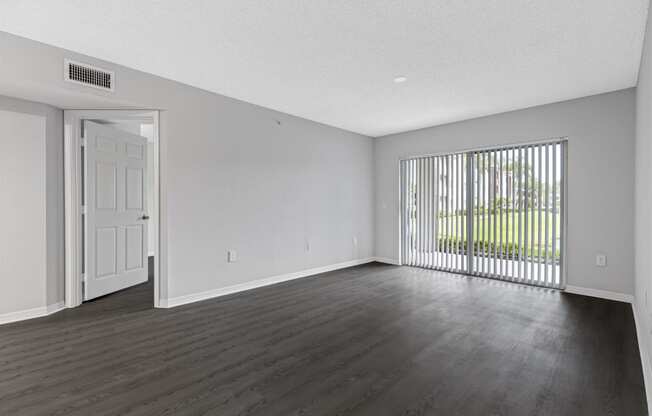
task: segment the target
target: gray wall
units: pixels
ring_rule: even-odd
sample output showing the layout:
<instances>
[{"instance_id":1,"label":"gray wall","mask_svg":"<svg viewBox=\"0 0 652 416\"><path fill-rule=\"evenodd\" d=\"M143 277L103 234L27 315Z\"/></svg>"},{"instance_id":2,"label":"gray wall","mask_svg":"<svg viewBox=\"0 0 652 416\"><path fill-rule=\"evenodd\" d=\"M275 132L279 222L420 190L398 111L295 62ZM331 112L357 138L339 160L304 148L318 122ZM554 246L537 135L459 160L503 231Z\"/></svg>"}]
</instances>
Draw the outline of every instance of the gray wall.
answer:
<instances>
[{"instance_id":1,"label":"gray wall","mask_svg":"<svg viewBox=\"0 0 652 416\"><path fill-rule=\"evenodd\" d=\"M143 73L0 32L0 93L70 108L100 108L133 107L161 109L161 182L162 249L168 260L162 266L162 297L169 298L206 291L276 275L373 256L373 146L372 139L218 95ZM65 83L62 74L63 58L70 58L116 71L116 91L112 94ZM238 250L240 259L238 263L226 263L226 251L231 248Z\"/></svg>"},{"instance_id":2,"label":"gray wall","mask_svg":"<svg viewBox=\"0 0 652 416\"><path fill-rule=\"evenodd\" d=\"M648 391L648 399L652 399L649 358L652 353L652 344L650 338L652 323L650 319L652 288L652 222L651 218L652 210L652 26L648 22L636 94L636 149L635 215L635 304L639 329L640 343L644 353L644 373L646 377L646 387Z\"/></svg>"},{"instance_id":3,"label":"gray wall","mask_svg":"<svg viewBox=\"0 0 652 416\"><path fill-rule=\"evenodd\" d=\"M0 70L0 92L68 108L103 108L132 107L161 109L161 179L162 249L168 259L162 266L162 295L166 299L246 282L261 278L375 255L396 260L398 248L397 160L403 156L522 142L557 136L569 136L569 284L633 294L633 226L634 90L627 90L380 138L375 140L228 98L140 72L6 34L0 33L0 52L4 58ZM116 93L110 94L62 82L62 59L71 58L116 71ZM56 210L63 205L48 193L48 214L61 219ZM594 266L596 252L607 253L609 266L603 269ZM240 262L226 263L226 250L238 249ZM62 223L55 223L57 231L47 237L62 242ZM62 163L60 153L48 151L58 164ZM59 282L52 282L52 287L60 290Z\"/></svg>"},{"instance_id":4,"label":"gray wall","mask_svg":"<svg viewBox=\"0 0 652 416\"><path fill-rule=\"evenodd\" d=\"M569 137L568 164L568 285L633 294L633 245L634 129L634 89L622 91L527 109L375 139L376 215L376 256L398 260L398 161L401 157L539 140L548 138L565 136ZM595 268L595 256L599 251L608 255L608 268Z\"/></svg>"},{"instance_id":5,"label":"gray wall","mask_svg":"<svg viewBox=\"0 0 652 416\"><path fill-rule=\"evenodd\" d=\"M4 198L1 218L0 235L4 260L0 265L0 314L52 305L63 300L63 288L64 258L62 238L63 232L63 167L62 112L50 106L0 96L0 111L5 112L0 130L1 161L0 168L0 192ZM33 125L24 115L37 116L45 122L41 133L26 135L26 131L16 126L26 122L23 126ZM6 269L16 261L23 265L10 272ZM22 230L19 234L9 233L9 229Z\"/></svg>"}]
</instances>

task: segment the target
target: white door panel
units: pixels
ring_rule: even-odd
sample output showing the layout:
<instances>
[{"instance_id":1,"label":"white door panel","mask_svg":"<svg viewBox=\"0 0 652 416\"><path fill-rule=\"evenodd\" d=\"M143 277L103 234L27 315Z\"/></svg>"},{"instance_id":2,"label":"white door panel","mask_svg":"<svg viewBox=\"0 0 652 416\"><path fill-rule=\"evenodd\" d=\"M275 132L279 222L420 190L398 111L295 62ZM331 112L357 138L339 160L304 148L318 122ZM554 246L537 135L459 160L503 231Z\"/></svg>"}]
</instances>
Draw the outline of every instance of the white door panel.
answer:
<instances>
[{"instance_id":1,"label":"white door panel","mask_svg":"<svg viewBox=\"0 0 652 416\"><path fill-rule=\"evenodd\" d=\"M147 242L148 222L146 218L146 188L145 184L147 160L147 142L145 138L88 121L84 121L84 136L86 140L85 155L85 190L87 210L85 217L85 272L84 301L147 281Z\"/></svg>"}]
</instances>

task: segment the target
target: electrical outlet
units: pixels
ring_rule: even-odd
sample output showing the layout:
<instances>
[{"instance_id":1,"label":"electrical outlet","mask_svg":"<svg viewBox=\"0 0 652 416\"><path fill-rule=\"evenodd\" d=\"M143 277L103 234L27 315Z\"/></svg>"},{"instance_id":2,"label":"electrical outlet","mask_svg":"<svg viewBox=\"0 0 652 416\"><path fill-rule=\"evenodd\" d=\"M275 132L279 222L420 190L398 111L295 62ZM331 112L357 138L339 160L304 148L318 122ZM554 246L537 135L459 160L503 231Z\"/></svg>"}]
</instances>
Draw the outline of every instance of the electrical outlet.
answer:
<instances>
[{"instance_id":1,"label":"electrical outlet","mask_svg":"<svg viewBox=\"0 0 652 416\"><path fill-rule=\"evenodd\" d=\"M596 266L599 267L606 267L607 263L607 256L604 254L597 254L596 257Z\"/></svg>"},{"instance_id":2,"label":"electrical outlet","mask_svg":"<svg viewBox=\"0 0 652 416\"><path fill-rule=\"evenodd\" d=\"M354 248L355 246L356 248L358 244L358 240L356 236L354 236L352 240Z\"/></svg>"},{"instance_id":3,"label":"electrical outlet","mask_svg":"<svg viewBox=\"0 0 652 416\"><path fill-rule=\"evenodd\" d=\"M305 246L305 250L306 252L310 252L311 248L310 241L306 241Z\"/></svg>"},{"instance_id":4,"label":"electrical outlet","mask_svg":"<svg viewBox=\"0 0 652 416\"><path fill-rule=\"evenodd\" d=\"M237 262L238 258L238 256L237 251L233 250L228 250L227 255L228 262L231 263Z\"/></svg>"}]
</instances>

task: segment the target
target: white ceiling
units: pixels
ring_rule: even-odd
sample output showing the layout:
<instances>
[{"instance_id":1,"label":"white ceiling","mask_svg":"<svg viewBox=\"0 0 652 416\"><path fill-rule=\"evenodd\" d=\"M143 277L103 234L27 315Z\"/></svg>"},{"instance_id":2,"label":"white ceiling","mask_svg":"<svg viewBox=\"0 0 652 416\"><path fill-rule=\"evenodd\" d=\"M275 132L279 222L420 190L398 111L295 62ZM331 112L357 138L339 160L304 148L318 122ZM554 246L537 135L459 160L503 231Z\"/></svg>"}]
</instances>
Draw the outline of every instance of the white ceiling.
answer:
<instances>
[{"instance_id":1,"label":"white ceiling","mask_svg":"<svg viewBox=\"0 0 652 416\"><path fill-rule=\"evenodd\" d=\"M256 0L1 0L0 5L0 30L58 46L291 114L371 136L377 136L630 87L636 83L649 0L280 0L276 1ZM392 79L401 74L409 79L397 85Z\"/></svg>"}]
</instances>

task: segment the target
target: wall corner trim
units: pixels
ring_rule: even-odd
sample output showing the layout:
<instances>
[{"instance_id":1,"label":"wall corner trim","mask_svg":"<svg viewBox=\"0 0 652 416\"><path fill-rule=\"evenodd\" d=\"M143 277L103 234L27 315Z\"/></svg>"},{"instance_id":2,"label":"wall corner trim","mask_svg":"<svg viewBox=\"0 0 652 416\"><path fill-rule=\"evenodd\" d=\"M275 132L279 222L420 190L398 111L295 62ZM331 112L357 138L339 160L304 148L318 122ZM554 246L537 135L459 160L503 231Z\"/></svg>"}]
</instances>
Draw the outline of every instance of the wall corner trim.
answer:
<instances>
[{"instance_id":1,"label":"wall corner trim","mask_svg":"<svg viewBox=\"0 0 652 416\"><path fill-rule=\"evenodd\" d=\"M289 273L259 279L244 283L192 294L166 299L161 299L160 308L170 308L200 301L223 296L279 283L328 272L351 267L376 261L375 257L359 259L330 265Z\"/></svg>"},{"instance_id":2,"label":"wall corner trim","mask_svg":"<svg viewBox=\"0 0 652 416\"><path fill-rule=\"evenodd\" d=\"M13 312L5 313L0 315L0 324L4 324L8 323L21 321L35 318L47 316L59 311L65 309L65 305L63 301L57 303L45 306Z\"/></svg>"},{"instance_id":3,"label":"wall corner trim","mask_svg":"<svg viewBox=\"0 0 652 416\"><path fill-rule=\"evenodd\" d=\"M617 301L628 303L633 303L634 299L633 295L622 293L577 286L567 285L564 291L568 293L581 295Z\"/></svg>"},{"instance_id":4,"label":"wall corner trim","mask_svg":"<svg viewBox=\"0 0 652 416\"><path fill-rule=\"evenodd\" d=\"M633 314L634 318L641 364L648 409L652 408L652 402L650 401L652 397L652 392L649 390L652 389L652 374L650 370L650 359L644 339L646 339L642 326L643 324L640 320L641 313L639 311L638 303L635 299L632 305Z\"/></svg>"}]
</instances>

